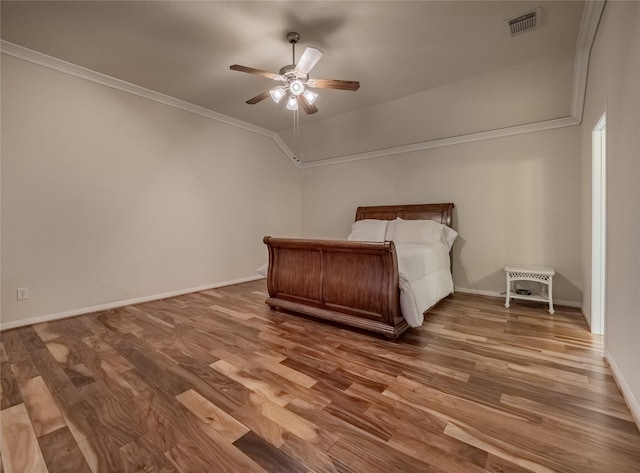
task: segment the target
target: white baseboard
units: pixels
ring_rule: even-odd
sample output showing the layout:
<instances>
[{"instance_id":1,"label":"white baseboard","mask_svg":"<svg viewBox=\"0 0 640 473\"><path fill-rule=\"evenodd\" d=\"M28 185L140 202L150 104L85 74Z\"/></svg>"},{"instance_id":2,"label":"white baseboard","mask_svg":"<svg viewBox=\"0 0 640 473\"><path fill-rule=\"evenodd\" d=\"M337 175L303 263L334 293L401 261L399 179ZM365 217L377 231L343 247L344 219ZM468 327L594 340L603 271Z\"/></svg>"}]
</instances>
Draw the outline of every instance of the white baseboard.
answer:
<instances>
[{"instance_id":1,"label":"white baseboard","mask_svg":"<svg viewBox=\"0 0 640 473\"><path fill-rule=\"evenodd\" d=\"M455 291L457 292L470 294L486 296L500 298L504 299L505 295L498 292L475 289L459 287L455 287Z\"/></svg>"},{"instance_id":2,"label":"white baseboard","mask_svg":"<svg viewBox=\"0 0 640 473\"><path fill-rule=\"evenodd\" d=\"M39 316L29 318L5 323L0 323L0 331L40 323L106 310L117 308L140 303L153 301L216 288L262 279L263 277L258 275L192 288L179 290L170 292L126 300L122 300L104 304L76 309L57 313Z\"/></svg>"},{"instance_id":3,"label":"white baseboard","mask_svg":"<svg viewBox=\"0 0 640 473\"><path fill-rule=\"evenodd\" d=\"M493 297L505 299L505 293L483 290L467 288L459 287L455 287L456 292L472 294ZM582 306L581 302L563 300L554 298L553 303L555 305L559 305L578 308L582 310Z\"/></svg>"},{"instance_id":4,"label":"white baseboard","mask_svg":"<svg viewBox=\"0 0 640 473\"><path fill-rule=\"evenodd\" d=\"M640 430L640 402L634 395L619 369L613 358L609 352L605 350L605 359L609 366L614 379L619 388L635 422Z\"/></svg>"}]
</instances>

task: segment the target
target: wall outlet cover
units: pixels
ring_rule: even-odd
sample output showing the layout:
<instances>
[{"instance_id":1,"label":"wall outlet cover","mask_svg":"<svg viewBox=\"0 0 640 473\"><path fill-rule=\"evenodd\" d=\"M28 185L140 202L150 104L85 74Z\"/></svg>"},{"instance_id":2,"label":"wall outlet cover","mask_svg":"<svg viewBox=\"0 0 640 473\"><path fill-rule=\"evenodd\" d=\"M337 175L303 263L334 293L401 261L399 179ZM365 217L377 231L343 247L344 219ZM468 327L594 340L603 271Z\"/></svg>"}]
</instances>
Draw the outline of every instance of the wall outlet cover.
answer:
<instances>
[{"instance_id":1,"label":"wall outlet cover","mask_svg":"<svg viewBox=\"0 0 640 473\"><path fill-rule=\"evenodd\" d=\"M18 288L17 291L17 299L18 301L25 300L29 299L29 290L26 286L22 288Z\"/></svg>"}]
</instances>

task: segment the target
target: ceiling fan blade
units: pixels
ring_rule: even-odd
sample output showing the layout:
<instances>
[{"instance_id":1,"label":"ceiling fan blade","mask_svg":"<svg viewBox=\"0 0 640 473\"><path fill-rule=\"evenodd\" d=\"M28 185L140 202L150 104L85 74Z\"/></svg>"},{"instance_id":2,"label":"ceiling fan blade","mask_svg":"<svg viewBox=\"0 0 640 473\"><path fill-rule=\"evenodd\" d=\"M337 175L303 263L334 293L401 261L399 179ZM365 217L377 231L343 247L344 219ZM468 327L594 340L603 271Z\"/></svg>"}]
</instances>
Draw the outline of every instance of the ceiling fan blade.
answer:
<instances>
[{"instance_id":1,"label":"ceiling fan blade","mask_svg":"<svg viewBox=\"0 0 640 473\"><path fill-rule=\"evenodd\" d=\"M276 80L284 80L285 78L281 75L266 71L245 66L239 65L232 65L229 69L236 71L243 72L251 74L258 75L271 79Z\"/></svg>"},{"instance_id":2,"label":"ceiling fan blade","mask_svg":"<svg viewBox=\"0 0 640 473\"><path fill-rule=\"evenodd\" d=\"M304 110L307 114L313 114L317 112L319 112L318 111L317 107L313 104L309 104L309 103L305 97L302 94L298 96L298 98L299 103L301 103Z\"/></svg>"},{"instance_id":3,"label":"ceiling fan blade","mask_svg":"<svg viewBox=\"0 0 640 473\"><path fill-rule=\"evenodd\" d=\"M307 47L295 68L295 72L298 72L304 74L309 74L310 70L315 66L322 56L323 52L316 48L311 47Z\"/></svg>"},{"instance_id":4,"label":"ceiling fan blade","mask_svg":"<svg viewBox=\"0 0 640 473\"><path fill-rule=\"evenodd\" d=\"M335 89L351 91L355 91L359 89L360 85L358 81L349 81L329 79L310 79L307 81L307 85L314 88Z\"/></svg>"},{"instance_id":5,"label":"ceiling fan blade","mask_svg":"<svg viewBox=\"0 0 640 473\"><path fill-rule=\"evenodd\" d=\"M260 94L246 101L247 104L252 104L250 105L256 104L262 101L270 96L270 92L269 91L265 91Z\"/></svg>"}]
</instances>

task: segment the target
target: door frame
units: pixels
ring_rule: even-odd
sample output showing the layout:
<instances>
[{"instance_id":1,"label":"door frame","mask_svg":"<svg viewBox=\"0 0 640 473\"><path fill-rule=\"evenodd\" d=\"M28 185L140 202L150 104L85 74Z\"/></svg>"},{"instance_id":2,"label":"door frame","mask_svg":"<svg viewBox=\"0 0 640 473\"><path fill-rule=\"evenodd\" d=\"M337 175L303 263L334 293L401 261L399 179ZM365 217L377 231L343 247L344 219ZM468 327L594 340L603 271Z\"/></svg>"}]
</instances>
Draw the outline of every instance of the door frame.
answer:
<instances>
[{"instance_id":1,"label":"door frame","mask_svg":"<svg viewBox=\"0 0 640 473\"><path fill-rule=\"evenodd\" d=\"M596 123L592 130L592 217L591 300L591 332L595 334L604 334L605 324L606 272L606 181L607 155L607 136L606 109Z\"/></svg>"}]
</instances>

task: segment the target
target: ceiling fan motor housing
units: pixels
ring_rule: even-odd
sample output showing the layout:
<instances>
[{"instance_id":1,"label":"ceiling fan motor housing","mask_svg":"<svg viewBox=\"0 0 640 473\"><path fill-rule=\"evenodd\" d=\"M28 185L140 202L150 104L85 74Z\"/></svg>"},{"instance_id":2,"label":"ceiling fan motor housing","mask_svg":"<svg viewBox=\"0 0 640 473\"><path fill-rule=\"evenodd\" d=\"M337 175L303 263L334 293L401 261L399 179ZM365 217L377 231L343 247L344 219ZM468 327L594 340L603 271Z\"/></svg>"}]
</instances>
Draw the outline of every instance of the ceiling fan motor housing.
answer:
<instances>
[{"instance_id":1,"label":"ceiling fan motor housing","mask_svg":"<svg viewBox=\"0 0 640 473\"><path fill-rule=\"evenodd\" d=\"M304 81L308 78L308 74L300 73L302 72L295 71L295 64L290 64L292 65L287 65L282 67L279 71L279 75L283 76L287 81L290 81L298 79Z\"/></svg>"}]
</instances>

